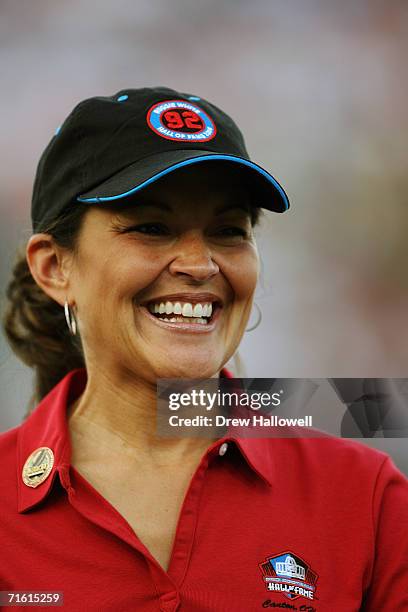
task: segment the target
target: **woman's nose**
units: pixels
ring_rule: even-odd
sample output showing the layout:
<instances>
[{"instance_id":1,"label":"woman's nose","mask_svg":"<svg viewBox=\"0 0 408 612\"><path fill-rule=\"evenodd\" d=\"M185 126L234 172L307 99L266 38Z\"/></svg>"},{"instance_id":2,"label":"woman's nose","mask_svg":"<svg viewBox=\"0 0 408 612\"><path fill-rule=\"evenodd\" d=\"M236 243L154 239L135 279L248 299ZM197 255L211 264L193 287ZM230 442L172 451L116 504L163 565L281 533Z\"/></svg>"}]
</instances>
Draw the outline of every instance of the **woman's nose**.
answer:
<instances>
[{"instance_id":1,"label":"woman's nose","mask_svg":"<svg viewBox=\"0 0 408 612\"><path fill-rule=\"evenodd\" d=\"M212 251L201 232L194 230L183 235L177 242L176 253L169 266L170 273L176 275L185 274L197 280L206 280L219 272L219 267L212 257Z\"/></svg>"}]
</instances>

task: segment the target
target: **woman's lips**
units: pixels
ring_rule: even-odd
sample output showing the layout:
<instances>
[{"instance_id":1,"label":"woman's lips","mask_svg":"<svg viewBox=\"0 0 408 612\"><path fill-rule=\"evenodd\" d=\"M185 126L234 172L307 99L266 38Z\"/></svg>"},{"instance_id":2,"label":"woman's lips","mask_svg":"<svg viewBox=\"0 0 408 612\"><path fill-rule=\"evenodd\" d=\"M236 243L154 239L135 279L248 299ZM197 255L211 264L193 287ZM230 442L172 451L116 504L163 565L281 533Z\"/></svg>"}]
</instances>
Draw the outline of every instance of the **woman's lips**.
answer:
<instances>
[{"instance_id":1,"label":"woman's lips","mask_svg":"<svg viewBox=\"0 0 408 612\"><path fill-rule=\"evenodd\" d=\"M210 320L207 324L193 323L170 322L157 317L150 312L146 306L140 306L143 313L152 321L164 329L186 333L191 333L195 334L200 333L208 333L214 330L217 324L222 309L223 308L217 305L214 309Z\"/></svg>"}]
</instances>

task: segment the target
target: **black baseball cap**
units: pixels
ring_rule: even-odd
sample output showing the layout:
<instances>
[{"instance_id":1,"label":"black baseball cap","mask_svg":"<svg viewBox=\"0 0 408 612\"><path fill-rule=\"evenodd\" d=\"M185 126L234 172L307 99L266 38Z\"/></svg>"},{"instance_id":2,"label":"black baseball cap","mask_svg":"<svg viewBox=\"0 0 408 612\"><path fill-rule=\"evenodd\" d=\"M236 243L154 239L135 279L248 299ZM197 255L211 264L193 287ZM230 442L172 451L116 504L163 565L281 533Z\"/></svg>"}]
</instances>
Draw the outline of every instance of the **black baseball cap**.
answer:
<instances>
[{"instance_id":1,"label":"black baseball cap","mask_svg":"<svg viewBox=\"0 0 408 612\"><path fill-rule=\"evenodd\" d=\"M40 158L34 183L31 214L34 232L40 232L51 221L78 202L93 205L101 203L120 204L123 200L166 175L188 165L210 160L237 165L256 196L256 205L277 212L283 212L289 208L289 200L283 188L271 174L250 160L242 134L233 120L219 108L203 98L164 87L121 90L113 96L86 98L76 106L58 129Z\"/></svg>"}]
</instances>

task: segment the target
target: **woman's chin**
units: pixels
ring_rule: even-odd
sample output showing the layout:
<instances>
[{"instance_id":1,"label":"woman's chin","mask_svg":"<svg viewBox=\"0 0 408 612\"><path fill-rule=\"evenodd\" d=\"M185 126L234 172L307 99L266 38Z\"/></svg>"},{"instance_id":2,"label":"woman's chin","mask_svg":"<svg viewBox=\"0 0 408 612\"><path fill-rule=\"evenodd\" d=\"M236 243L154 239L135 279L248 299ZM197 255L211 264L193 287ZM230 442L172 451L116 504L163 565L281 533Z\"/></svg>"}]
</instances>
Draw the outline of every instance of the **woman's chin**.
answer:
<instances>
[{"instance_id":1,"label":"woman's chin","mask_svg":"<svg viewBox=\"0 0 408 612\"><path fill-rule=\"evenodd\" d=\"M205 379L210 378L218 374L220 367L218 367L218 361L210 361L207 357L204 361L191 359L183 361L168 363L162 365L156 364L155 370L157 374L157 378L180 378L195 379L193 378Z\"/></svg>"}]
</instances>

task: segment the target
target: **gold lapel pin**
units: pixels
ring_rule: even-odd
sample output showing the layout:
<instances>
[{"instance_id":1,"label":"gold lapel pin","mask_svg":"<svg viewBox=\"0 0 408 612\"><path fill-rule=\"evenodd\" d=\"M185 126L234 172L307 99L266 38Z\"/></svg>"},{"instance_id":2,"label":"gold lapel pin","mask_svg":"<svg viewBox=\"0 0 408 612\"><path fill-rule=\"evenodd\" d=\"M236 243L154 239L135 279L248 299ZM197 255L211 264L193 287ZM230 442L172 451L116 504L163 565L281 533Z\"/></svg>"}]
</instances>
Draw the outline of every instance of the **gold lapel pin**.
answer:
<instances>
[{"instance_id":1,"label":"gold lapel pin","mask_svg":"<svg viewBox=\"0 0 408 612\"><path fill-rule=\"evenodd\" d=\"M22 475L23 481L27 486L35 488L47 479L51 472L54 462L54 455L52 450L47 447L40 447L32 452L27 459L22 470Z\"/></svg>"}]
</instances>

